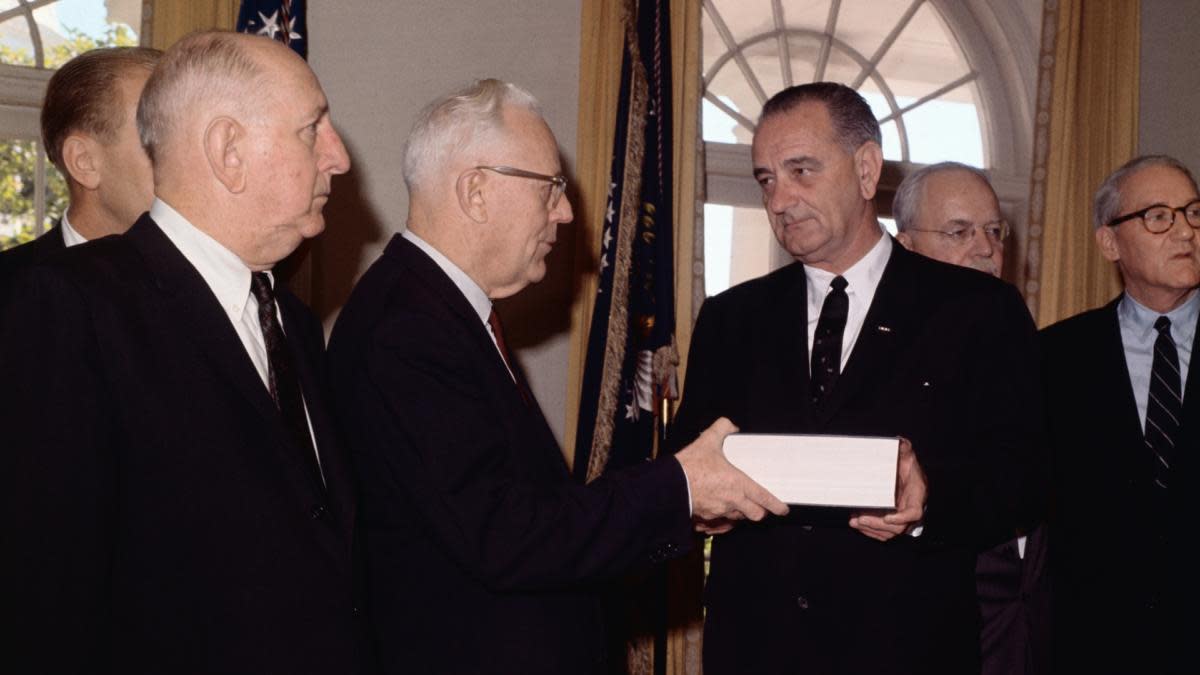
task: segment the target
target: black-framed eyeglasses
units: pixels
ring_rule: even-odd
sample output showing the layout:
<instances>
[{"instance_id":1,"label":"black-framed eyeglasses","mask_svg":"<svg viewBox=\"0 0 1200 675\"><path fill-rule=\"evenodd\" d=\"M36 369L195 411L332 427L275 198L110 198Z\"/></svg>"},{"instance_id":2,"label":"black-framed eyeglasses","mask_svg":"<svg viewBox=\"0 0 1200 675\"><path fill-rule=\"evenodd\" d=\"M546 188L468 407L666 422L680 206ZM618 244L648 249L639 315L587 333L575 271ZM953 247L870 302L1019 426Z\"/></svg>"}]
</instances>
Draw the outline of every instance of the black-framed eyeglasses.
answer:
<instances>
[{"instance_id":1,"label":"black-framed eyeglasses","mask_svg":"<svg viewBox=\"0 0 1200 675\"><path fill-rule=\"evenodd\" d=\"M1001 220L982 224L956 224L949 229L906 228L906 231L912 231L934 233L942 236L957 245L963 245L973 240L980 231L996 244L1002 245L1010 233L1010 225L1005 221Z\"/></svg>"},{"instance_id":2,"label":"black-framed eyeglasses","mask_svg":"<svg viewBox=\"0 0 1200 675\"><path fill-rule=\"evenodd\" d=\"M1129 220L1140 218L1146 230L1153 234L1161 234L1170 230L1174 226L1176 212L1182 212L1188 225L1193 228L1200 228L1200 198L1180 207L1173 207L1163 204L1154 204L1144 209L1115 218L1108 222L1107 226L1114 227Z\"/></svg>"},{"instance_id":3,"label":"black-framed eyeglasses","mask_svg":"<svg viewBox=\"0 0 1200 675\"><path fill-rule=\"evenodd\" d=\"M533 172L508 166L499 165L497 166L476 166L475 169L492 171L507 176L538 180L551 183L551 189L547 201L547 208L551 210L556 207L565 190L567 183L566 177L561 174L552 176Z\"/></svg>"}]
</instances>

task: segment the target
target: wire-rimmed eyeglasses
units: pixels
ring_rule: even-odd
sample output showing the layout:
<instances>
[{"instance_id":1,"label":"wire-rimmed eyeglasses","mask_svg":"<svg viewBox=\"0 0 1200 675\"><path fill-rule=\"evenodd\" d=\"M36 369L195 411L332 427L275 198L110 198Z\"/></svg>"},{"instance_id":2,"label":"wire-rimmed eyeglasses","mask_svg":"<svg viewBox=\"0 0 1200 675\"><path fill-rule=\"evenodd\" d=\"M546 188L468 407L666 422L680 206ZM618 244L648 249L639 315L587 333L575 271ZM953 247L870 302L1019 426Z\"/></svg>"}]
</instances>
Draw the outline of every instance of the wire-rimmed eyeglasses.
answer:
<instances>
[{"instance_id":1,"label":"wire-rimmed eyeglasses","mask_svg":"<svg viewBox=\"0 0 1200 675\"><path fill-rule=\"evenodd\" d=\"M565 191L567 180L565 176L561 174L553 176L502 165L496 166L476 166L475 169L486 170L508 176L538 180L547 182L551 184L551 188L546 204L548 209L554 210Z\"/></svg>"},{"instance_id":2,"label":"wire-rimmed eyeglasses","mask_svg":"<svg viewBox=\"0 0 1200 675\"><path fill-rule=\"evenodd\" d=\"M982 231L994 243L1002 245L1010 233L1010 225L1005 221L1001 220L982 224L968 223L954 223L950 229L937 229L908 227L905 231L911 231L935 233L944 237L956 245L961 245L973 240L978 232Z\"/></svg>"}]
</instances>

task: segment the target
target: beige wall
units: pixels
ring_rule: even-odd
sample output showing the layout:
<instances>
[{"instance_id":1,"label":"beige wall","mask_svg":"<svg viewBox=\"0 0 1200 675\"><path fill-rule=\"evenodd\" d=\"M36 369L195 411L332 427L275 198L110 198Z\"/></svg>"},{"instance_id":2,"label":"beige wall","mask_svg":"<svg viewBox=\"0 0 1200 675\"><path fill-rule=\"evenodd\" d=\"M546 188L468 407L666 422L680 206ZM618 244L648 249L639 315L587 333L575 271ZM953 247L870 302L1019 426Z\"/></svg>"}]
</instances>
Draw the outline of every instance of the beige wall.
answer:
<instances>
[{"instance_id":1,"label":"beige wall","mask_svg":"<svg viewBox=\"0 0 1200 675\"><path fill-rule=\"evenodd\" d=\"M1200 75L1194 50L1188 46L1189 38L1200 32L1200 4L1192 0L1141 0L1141 31L1139 153L1165 153L1173 155L1195 172L1200 172L1200 123L1196 120L1200 109Z\"/></svg>"},{"instance_id":2,"label":"beige wall","mask_svg":"<svg viewBox=\"0 0 1200 675\"><path fill-rule=\"evenodd\" d=\"M540 99L549 124L556 133L570 176L577 128L580 16L579 2L563 0L340 0L309 3L310 61L330 99L334 122L341 132L354 162L350 173L334 180L334 195L326 209L329 228L313 249L313 304L329 329L356 279L379 254L392 235L403 228L407 206L400 162L404 138L419 108L433 98L478 77L496 77L520 83ZM559 231L559 244L551 255L547 280L500 305L509 339L528 373L532 388L557 436L562 439L567 374L567 337L571 296L570 225Z\"/></svg>"}]
</instances>

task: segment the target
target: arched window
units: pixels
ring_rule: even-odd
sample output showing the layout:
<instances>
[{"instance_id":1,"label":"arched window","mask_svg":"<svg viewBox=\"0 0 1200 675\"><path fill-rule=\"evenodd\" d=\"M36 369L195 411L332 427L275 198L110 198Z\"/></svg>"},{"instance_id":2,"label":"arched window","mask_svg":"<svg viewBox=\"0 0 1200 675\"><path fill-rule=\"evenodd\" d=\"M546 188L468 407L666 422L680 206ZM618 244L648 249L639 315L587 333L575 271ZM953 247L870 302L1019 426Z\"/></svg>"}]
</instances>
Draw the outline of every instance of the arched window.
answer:
<instances>
[{"instance_id":1,"label":"arched window","mask_svg":"<svg viewBox=\"0 0 1200 675\"><path fill-rule=\"evenodd\" d=\"M46 230L65 208L67 196L65 183L56 169L47 161L40 142L39 114L47 83L54 69L77 54L97 47L117 45L137 45L142 21L142 0L0 0L0 250L34 238Z\"/></svg>"},{"instance_id":2,"label":"arched window","mask_svg":"<svg viewBox=\"0 0 1200 675\"><path fill-rule=\"evenodd\" d=\"M711 294L791 261L775 242L762 209L759 190L750 175L749 144L761 106L771 95L792 84L825 80L843 82L863 94L882 124L885 165L877 205L887 227L893 189L917 165L952 159L988 170L1017 236L1008 245L1006 277L1017 282L1022 277L1030 150L1040 2L997 3L975 0L704 0L702 21L704 98L702 124L706 155L707 189L704 225L706 291Z\"/></svg>"}]
</instances>

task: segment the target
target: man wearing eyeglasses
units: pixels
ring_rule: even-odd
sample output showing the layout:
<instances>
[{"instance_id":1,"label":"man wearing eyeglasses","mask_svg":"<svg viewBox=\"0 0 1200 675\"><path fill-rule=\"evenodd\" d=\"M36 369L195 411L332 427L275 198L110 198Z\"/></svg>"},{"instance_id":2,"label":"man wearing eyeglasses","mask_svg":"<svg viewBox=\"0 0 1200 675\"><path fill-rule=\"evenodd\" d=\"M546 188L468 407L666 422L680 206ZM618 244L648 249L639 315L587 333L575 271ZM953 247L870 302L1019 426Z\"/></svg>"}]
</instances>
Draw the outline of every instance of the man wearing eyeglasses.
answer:
<instances>
[{"instance_id":1,"label":"man wearing eyeglasses","mask_svg":"<svg viewBox=\"0 0 1200 675\"><path fill-rule=\"evenodd\" d=\"M601 581L638 566L682 554L691 543L692 517L762 519L769 510L782 515L788 509L724 460L720 445L733 426L721 419L678 455L611 474L584 486L571 482L562 453L508 348L492 303L543 279L557 227L573 218L556 141L530 94L504 81L483 80L434 102L418 118L405 149L404 174L411 198L406 232L394 238L358 284L339 317L328 348L336 401L347 433L363 495L362 511L368 549L369 617L384 673L609 673L598 593Z\"/></svg>"},{"instance_id":2,"label":"man wearing eyeglasses","mask_svg":"<svg viewBox=\"0 0 1200 675\"><path fill-rule=\"evenodd\" d=\"M1055 470L1055 509L1051 520L1056 664L1061 672L1177 672L1194 657L1197 575L1189 544L1196 522L1197 462L1200 451L1200 380L1191 358L1197 351L1197 317L1200 312L1200 192L1190 171L1174 158L1159 155L1138 157L1116 170L1101 185L1094 198L1095 240L1103 257L1117 265L1125 291L1106 306L1082 313L1045 329L1042 334Z\"/></svg>"},{"instance_id":3,"label":"man wearing eyeglasses","mask_svg":"<svg viewBox=\"0 0 1200 675\"><path fill-rule=\"evenodd\" d=\"M999 202L985 174L977 168L955 162L944 162L923 167L906 177L897 189L893 202L893 212L898 230L896 238L905 248L934 259L979 270L997 277L1001 275L1004 257L1004 243L1010 230L1000 211Z\"/></svg>"},{"instance_id":4,"label":"man wearing eyeglasses","mask_svg":"<svg viewBox=\"0 0 1200 675\"><path fill-rule=\"evenodd\" d=\"M897 240L908 249L939 261L975 269L1000 278L1004 257L1004 244L1010 230L1001 213L999 201L984 171L953 161L927 165L908 175L898 188L893 200L893 213L898 229ZM1049 581L1046 572L1045 527L1022 529L1017 537L980 554L975 568L982 623L980 642L983 675L1011 675L1046 672L1049 666Z\"/></svg>"}]
</instances>

